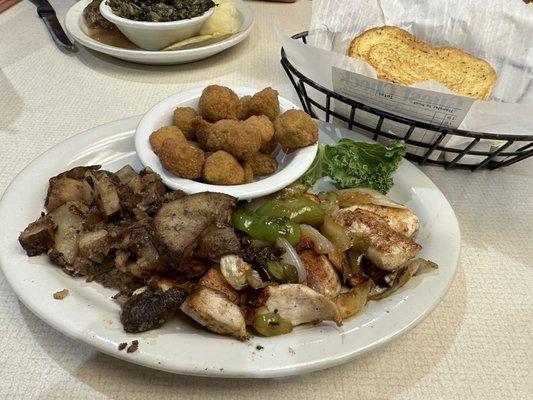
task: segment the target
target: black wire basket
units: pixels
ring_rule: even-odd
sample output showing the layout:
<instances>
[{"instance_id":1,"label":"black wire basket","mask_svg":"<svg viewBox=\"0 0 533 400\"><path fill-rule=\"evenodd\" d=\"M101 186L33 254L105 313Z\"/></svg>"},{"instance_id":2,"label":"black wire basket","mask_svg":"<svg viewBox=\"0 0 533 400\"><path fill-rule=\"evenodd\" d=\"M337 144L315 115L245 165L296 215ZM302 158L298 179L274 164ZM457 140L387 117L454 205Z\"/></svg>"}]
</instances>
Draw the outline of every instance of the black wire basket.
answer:
<instances>
[{"instance_id":1,"label":"black wire basket","mask_svg":"<svg viewBox=\"0 0 533 400\"><path fill-rule=\"evenodd\" d=\"M330 122L333 117L347 124L348 128L353 130L357 128L369 132L374 140L403 139L407 146L407 158L420 164L435 164L443 166L447 169L458 168L476 170L484 168L493 169L504 167L525 159L533 155L533 135L513 135L476 132L445 127L417 121L389 113L343 96L322 86L301 73L291 64L282 47L281 52L281 63L297 93L303 108L310 116ZM400 133L393 133L382 129L383 125L391 121L405 125L405 131ZM433 134L428 136L433 140L418 141L412 138L413 134L417 130L426 130ZM476 146L482 140L498 141L498 145L492 147L486 151L476 150ZM343 115L334 111L333 106L334 101L340 102L349 107L349 116ZM441 145L454 136L463 138L461 148L450 146ZM292 36L293 39L299 39L307 43L308 30ZM362 111L372 115L372 123L369 123L369 118L357 118ZM444 153L448 155L447 159L437 156ZM313 95L308 95L312 91Z\"/></svg>"}]
</instances>

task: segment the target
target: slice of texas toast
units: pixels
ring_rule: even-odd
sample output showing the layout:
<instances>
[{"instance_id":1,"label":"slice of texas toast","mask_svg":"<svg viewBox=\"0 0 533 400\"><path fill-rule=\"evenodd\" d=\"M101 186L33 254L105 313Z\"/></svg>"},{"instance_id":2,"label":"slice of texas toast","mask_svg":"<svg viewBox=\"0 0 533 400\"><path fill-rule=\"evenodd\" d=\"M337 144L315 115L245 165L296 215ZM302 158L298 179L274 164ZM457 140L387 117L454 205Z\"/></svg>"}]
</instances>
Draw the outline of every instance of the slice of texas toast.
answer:
<instances>
[{"instance_id":1,"label":"slice of texas toast","mask_svg":"<svg viewBox=\"0 0 533 400\"><path fill-rule=\"evenodd\" d=\"M385 26L368 30L354 39L351 43L347 53L350 57L359 57L373 66L377 72L378 78L397 83L408 85L429 80L437 81L458 94L482 100L487 99L496 81L496 73L489 63L454 47L433 47L418 40L408 32L396 27Z\"/></svg>"},{"instance_id":2,"label":"slice of texas toast","mask_svg":"<svg viewBox=\"0 0 533 400\"><path fill-rule=\"evenodd\" d=\"M377 44L384 43L395 43L400 42L407 43L418 42L415 36L404 30L393 26L383 26L370 29L353 39L348 49L347 54L348 56L355 57L366 58L371 47Z\"/></svg>"}]
</instances>

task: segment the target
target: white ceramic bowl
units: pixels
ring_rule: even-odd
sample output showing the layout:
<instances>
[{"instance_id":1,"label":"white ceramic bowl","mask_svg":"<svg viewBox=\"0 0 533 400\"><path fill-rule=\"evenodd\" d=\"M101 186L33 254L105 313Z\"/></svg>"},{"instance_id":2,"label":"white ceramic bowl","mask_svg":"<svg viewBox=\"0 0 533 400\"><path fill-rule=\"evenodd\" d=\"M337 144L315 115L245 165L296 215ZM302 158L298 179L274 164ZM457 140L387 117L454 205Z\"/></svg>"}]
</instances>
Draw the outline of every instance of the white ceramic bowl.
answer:
<instances>
[{"instance_id":1,"label":"white ceramic bowl","mask_svg":"<svg viewBox=\"0 0 533 400\"><path fill-rule=\"evenodd\" d=\"M115 15L110 7L106 4L106 0L100 3L99 9L104 18L116 25L119 30L132 42L142 48L148 50L159 50L169 45L196 35L198 34L206 20L214 13L214 6L200 16L189 19L167 22L153 22L137 21L124 18Z\"/></svg>"},{"instance_id":2,"label":"white ceramic bowl","mask_svg":"<svg viewBox=\"0 0 533 400\"><path fill-rule=\"evenodd\" d=\"M136 130L135 137L135 146L137 154L144 166L148 166L160 175L164 183L169 187L176 190L182 190L188 194L206 191L225 193L236 197L242 200L255 198L269 194L279 190L294 182L306 171L313 161L318 148L317 144L301 148L287 155L279 148L276 155L279 167L274 174L259 177L252 183L237 185L214 185L177 177L163 168L157 155L153 152L149 142L149 137L152 132L164 126L173 124L173 112L176 107L191 107L197 110L199 99L203 89L199 88L173 95L156 105L143 116ZM279 99L281 112L298 108L295 104L280 96ZM239 97L256 93L260 89L242 88L231 87Z\"/></svg>"}]
</instances>

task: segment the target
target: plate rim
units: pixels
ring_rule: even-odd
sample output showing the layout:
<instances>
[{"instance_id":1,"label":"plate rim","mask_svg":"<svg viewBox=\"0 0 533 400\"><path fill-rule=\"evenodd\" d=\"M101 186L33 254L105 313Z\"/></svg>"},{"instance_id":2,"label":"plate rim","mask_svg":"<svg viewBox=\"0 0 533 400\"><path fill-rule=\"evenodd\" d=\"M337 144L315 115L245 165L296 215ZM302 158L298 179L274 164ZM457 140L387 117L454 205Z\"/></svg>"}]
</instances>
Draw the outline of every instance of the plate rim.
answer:
<instances>
[{"instance_id":1,"label":"plate rim","mask_svg":"<svg viewBox=\"0 0 533 400\"><path fill-rule=\"evenodd\" d=\"M353 350L321 358L302 364L297 364L238 373L221 373L217 371L195 369L191 364L184 364L184 368L177 369L163 364L157 364L155 356L150 359L132 357L122 352L117 352L115 347L97 338L88 336L83 330L65 326L60 324L45 314L45 310L40 310L38 306L30 301L28 293L24 291L19 282L13 282L14 277L6 268L6 251L9 256L9 248L0 247L0 267L7 281L21 302L34 314L44 322L63 334L74 339L79 340L111 356L148 367L174 373L199 376L205 376L227 378L270 378L302 374L336 366L376 349L408 332L424 320L440 304L447 293L456 276L461 252L461 236L459 223L452 207L440 189L420 170L410 162L405 159L401 161L410 167L416 169L442 196L448 209L454 218L452 222L454 226L457 252L454 262L448 266L451 270L445 286L431 304L410 323L394 329L392 333L383 336L364 347L360 347ZM135 116L103 124L72 136L58 143L38 156L19 172L6 188L0 200L0 215L5 214L5 198L11 196L11 191L16 181L22 176L29 173L34 165L46 158L50 152L57 151L57 147L63 147L82 138L87 138L106 128L116 130L116 134L134 132L137 124L142 116Z\"/></svg>"},{"instance_id":2,"label":"plate rim","mask_svg":"<svg viewBox=\"0 0 533 400\"><path fill-rule=\"evenodd\" d=\"M239 9L244 9L251 14L250 24L244 30L218 42L206 46L189 49L164 51L157 51L126 49L99 42L89 36L78 26L83 15L83 9L92 0L80 0L69 8L64 18L65 29L74 39L78 43L94 51L127 61L140 63L144 62L159 63L184 63L196 61L210 57L220 52L236 45L248 37L255 24L255 14L251 8L242 0L232 0L239 4ZM189 57L186 61L181 61L177 58L186 58ZM210 53L206 56L202 55L205 51ZM138 61L133 61L134 57Z\"/></svg>"}]
</instances>

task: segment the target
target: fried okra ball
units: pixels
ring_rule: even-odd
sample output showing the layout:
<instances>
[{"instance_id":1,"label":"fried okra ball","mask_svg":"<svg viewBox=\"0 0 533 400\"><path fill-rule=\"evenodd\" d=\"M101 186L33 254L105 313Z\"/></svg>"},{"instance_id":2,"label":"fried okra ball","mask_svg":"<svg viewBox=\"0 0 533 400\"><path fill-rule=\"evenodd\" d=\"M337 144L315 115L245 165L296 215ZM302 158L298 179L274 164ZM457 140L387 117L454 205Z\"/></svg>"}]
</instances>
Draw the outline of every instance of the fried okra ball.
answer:
<instances>
[{"instance_id":1,"label":"fried okra ball","mask_svg":"<svg viewBox=\"0 0 533 400\"><path fill-rule=\"evenodd\" d=\"M214 123L210 123L203 120L197 120L196 123L197 140L201 148L212 151L224 150L239 159L243 160L259 151L262 141L260 132L258 128L257 123L245 121L231 120L220 120Z\"/></svg>"},{"instance_id":2,"label":"fried okra ball","mask_svg":"<svg viewBox=\"0 0 533 400\"><path fill-rule=\"evenodd\" d=\"M203 151L191 145L185 141L181 141L174 138L168 138L163 142L160 154L160 161L165 169L180 177L188 179L196 179L201 177L204 164L204 155Z\"/></svg>"},{"instance_id":3,"label":"fried okra ball","mask_svg":"<svg viewBox=\"0 0 533 400\"><path fill-rule=\"evenodd\" d=\"M154 152L159 156L164 141L167 139L175 139L181 142L186 142L186 138L182 132L178 127L174 126L165 126L155 131L150 135L149 140L151 146Z\"/></svg>"},{"instance_id":4,"label":"fried okra ball","mask_svg":"<svg viewBox=\"0 0 533 400\"><path fill-rule=\"evenodd\" d=\"M317 142L318 138L318 129L314 121L308 114L301 110L292 109L287 111L278 117L274 123L275 133L274 138L280 143L282 147L288 151L307 146Z\"/></svg>"},{"instance_id":5,"label":"fried okra ball","mask_svg":"<svg viewBox=\"0 0 533 400\"><path fill-rule=\"evenodd\" d=\"M237 114L237 119L241 120L245 120L246 119L250 116L249 111L249 107L252 96L248 95L241 97L239 101L239 106Z\"/></svg>"},{"instance_id":6,"label":"fried okra ball","mask_svg":"<svg viewBox=\"0 0 533 400\"><path fill-rule=\"evenodd\" d=\"M197 140L200 146L206 150L215 151L224 149L226 146L227 139L232 129L236 127L240 122L236 120L220 120L214 123L210 123L200 118L195 121Z\"/></svg>"},{"instance_id":7,"label":"fried okra ball","mask_svg":"<svg viewBox=\"0 0 533 400\"><path fill-rule=\"evenodd\" d=\"M280 106L278 96L278 92L270 87L268 87L253 95L249 101L248 108L249 115L266 115L273 122L278 116L280 112Z\"/></svg>"},{"instance_id":8,"label":"fried okra ball","mask_svg":"<svg viewBox=\"0 0 533 400\"><path fill-rule=\"evenodd\" d=\"M232 126L227 135L225 144L223 149L225 150L240 160L245 160L259 151L262 141L261 135L255 123L251 123L247 120L238 122L233 126Z\"/></svg>"},{"instance_id":9,"label":"fried okra ball","mask_svg":"<svg viewBox=\"0 0 533 400\"><path fill-rule=\"evenodd\" d=\"M180 129L187 140L195 140L195 130L193 122L198 115L196 111L190 107L179 107L174 110L173 115L173 119L174 125Z\"/></svg>"},{"instance_id":10,"label":"fried okra ball","mask_svg":"<svg viewBox=\"0 0 533 400\"><path fill-rule=\"evenodd\" d=\"M217 85L210 85L204 89L200 98L198 107L200 115L205 119L211 122L215 122L222 119L235 119L240 106L239 98L232 90L226 87Z\"/></svg>"},{"instance_id":11,"label":"fried okra ball","mask_svg":"<svg viewBox=\"0 0 533 400\"><path fill-rule=\"evenodd\" d=\"M202 175L205 182L213 184L226 185L235 185L245 183L245 175L243 167L239 163L232 155L225 151L219 150L209 156L205 161Z\"/></svg>"},{"instance_id":12,"label":"fried okra ball","mask_svg":"<svg viewBox=\"0 0 533 400\"><path fill-rule=\"evenodd\" d=\"M255 129L259 132L261 136L261 140L262 144L268 142L273 139L274 133L274 127L272 123L267 116L263 115L259 116L254 115L243 121L248 124L249 127L253 127Z\"/></svg>"},{"instance_id":13,"label":"fried okra ball","mask_svg":"<svg viewBox=\"0 0 533 400\"><path fill-rule=\"evenodd\" d=\"M256 153L246 160L246 164L250 166L252 170L254 175L264 175L273 173L278 169L278 164L276 159L266 154L260 153Z\"/></svg>"}]
</instances>

